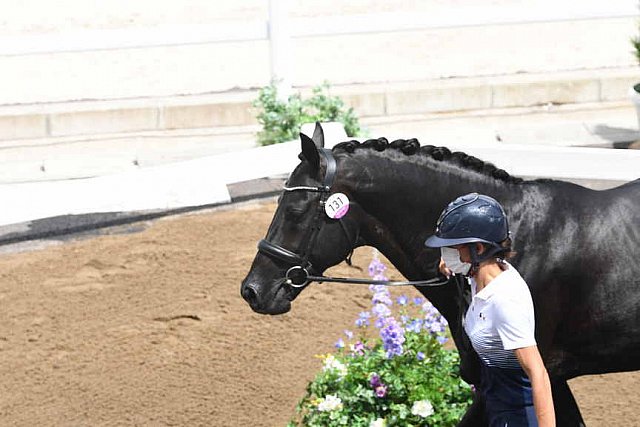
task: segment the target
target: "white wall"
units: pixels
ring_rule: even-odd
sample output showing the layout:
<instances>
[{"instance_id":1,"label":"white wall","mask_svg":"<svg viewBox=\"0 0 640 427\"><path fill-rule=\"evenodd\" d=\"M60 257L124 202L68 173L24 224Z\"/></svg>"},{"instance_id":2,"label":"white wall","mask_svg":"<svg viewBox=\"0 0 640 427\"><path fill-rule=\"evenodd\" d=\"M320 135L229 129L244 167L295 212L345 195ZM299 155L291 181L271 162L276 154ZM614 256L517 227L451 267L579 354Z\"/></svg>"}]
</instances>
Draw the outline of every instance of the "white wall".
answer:
<instances>
[{"instance_id":1,"label":"white wall","mask_svg":"<svg viewBox=\"0 0 640 427\"><path fill-rule=\"evenodd\" d=\"M637 6L634 0L582 1L577 8L574 1L498 0L452 0L398 1L364 0L344 1L291 1L292 32L299 35L292 40L293 86L313 86L327 79L333 84L409 81L456 76L468 76L632 66L636 63L630 52L629 38L637 32ZM0 104L47 102L86 99L104 99L195 94L264 86L270 79L268 41L264 40L209 42L225 25L235 34L266 35L267 1L212 2L204 0L154 1L26 0L22 2L2 2L0 13ZM364 27L369 32L362 34L344 34ZM327 31L341 34L326 36ZM202 44L191 44L201 38Z\"/></svg>"}]
</instances>

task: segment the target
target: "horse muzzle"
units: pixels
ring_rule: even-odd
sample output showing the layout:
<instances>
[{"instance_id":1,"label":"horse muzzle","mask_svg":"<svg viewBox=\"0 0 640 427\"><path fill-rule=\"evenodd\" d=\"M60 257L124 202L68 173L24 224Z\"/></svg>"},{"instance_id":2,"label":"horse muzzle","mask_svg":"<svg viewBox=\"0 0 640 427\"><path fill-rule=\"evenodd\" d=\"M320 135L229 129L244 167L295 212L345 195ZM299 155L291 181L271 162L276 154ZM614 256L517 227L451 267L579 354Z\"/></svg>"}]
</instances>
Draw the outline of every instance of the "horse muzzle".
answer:
<instances>
[{"instance_id":1,"label":"horse muzzle","mask_svg":"<svg viewBox=\"0 0 640 427\"><path fill-rule=\"evenodd\" d=\"M291 294L289 288L281 280L273 282L270 286L267 287L247 278L242 283L240 292L242 297L250 306L253 311L262 314L271 314L273 315L287 313L291 308L291 301L295 296Z\"/></svg>"}]
</instances>

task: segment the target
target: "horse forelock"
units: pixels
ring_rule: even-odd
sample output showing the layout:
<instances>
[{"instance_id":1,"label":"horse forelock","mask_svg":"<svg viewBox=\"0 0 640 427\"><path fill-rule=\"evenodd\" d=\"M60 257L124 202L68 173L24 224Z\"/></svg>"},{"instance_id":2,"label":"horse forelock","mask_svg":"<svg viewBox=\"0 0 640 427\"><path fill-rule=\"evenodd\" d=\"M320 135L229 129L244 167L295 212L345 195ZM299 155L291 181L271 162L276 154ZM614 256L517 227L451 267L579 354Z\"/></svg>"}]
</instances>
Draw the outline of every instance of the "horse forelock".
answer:
<instances>
[{"instance_id":1,"label":"horse forelock","mask_svg":"<svg viewBox=\"0 0 640 427\"><path fill-rule=\"evenodd\" d=\"M453 152L446 147L439 147L431 145L420 146L419 142L416 138L406 139L398 139L390 143L384 136L383 138L371 139L361 142L354 140L343 142L334 146L333 151L337 153L343 152L349 154L355 153L358 150L373 150L378 152L382 152L389 149L398 151L409 157L416 155L429 158L434 160L453 164L467 170L477 172L500 181L516 184L523 182L523 179L512 176L504 170L497 167L493 164L459 151Z\"/></svg>"}]
</instances>

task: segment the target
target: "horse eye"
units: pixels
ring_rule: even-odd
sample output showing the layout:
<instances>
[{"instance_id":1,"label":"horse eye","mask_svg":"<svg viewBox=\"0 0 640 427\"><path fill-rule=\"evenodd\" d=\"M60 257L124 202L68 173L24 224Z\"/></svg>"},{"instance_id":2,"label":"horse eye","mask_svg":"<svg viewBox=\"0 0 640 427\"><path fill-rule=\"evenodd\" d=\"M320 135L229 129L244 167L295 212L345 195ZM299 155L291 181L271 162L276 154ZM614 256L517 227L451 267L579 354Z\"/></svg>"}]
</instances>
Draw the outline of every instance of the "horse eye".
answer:
<instances>
[{"instance_id":1,"label":"horse eye","mask_svg":"<svg viewBox=\"0 0 640 427\"><path fill-rule=\"evenodd\" d=\"M285 218L289 220L298 220L303 215L306 210L305 209L297 208L292 206L288 206L285 210L284 215L285 213Z\"/></svg>"}]
</instances>

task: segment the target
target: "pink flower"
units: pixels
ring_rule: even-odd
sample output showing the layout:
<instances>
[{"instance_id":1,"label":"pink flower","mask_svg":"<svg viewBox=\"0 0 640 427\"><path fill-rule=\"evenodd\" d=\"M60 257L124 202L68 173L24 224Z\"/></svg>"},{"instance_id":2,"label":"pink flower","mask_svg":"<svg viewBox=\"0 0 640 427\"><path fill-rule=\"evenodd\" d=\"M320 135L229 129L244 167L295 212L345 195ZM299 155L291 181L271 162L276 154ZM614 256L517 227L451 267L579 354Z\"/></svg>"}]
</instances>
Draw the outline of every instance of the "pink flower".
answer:
<instances>
[{"instance_id":1,"label":"pink flower","mask_svg":"<svg viewBox=\"0 0 640 427\"><path fill-rule=\"evenodd\" d=\"M386 396L388 388L384 383L383 384L379 375L374 373L370 379L370 383L373 389L375 394L378 398L382 398Z\"/></svg>"},{"instance_id":2,"label":"pink flower","mask_svg":"<svg viewBox=\"0 0 640 427\"><path fill-rule=\"evenodd\" d=\"M375 393L377 397L382 398L386 396L387 390L387 386L385 385L380 385L375 388Z\"/></svg>"}]
</instances>

